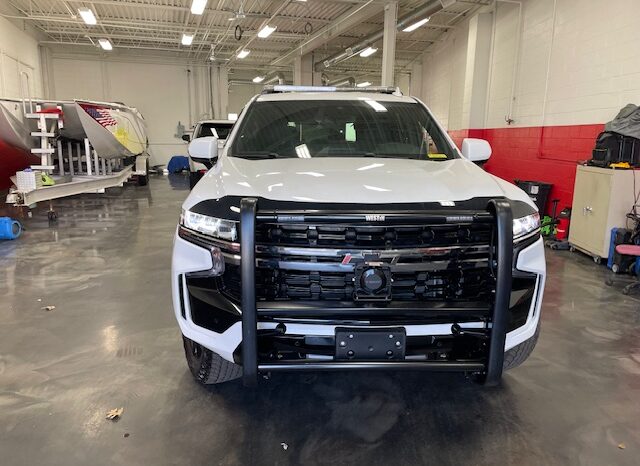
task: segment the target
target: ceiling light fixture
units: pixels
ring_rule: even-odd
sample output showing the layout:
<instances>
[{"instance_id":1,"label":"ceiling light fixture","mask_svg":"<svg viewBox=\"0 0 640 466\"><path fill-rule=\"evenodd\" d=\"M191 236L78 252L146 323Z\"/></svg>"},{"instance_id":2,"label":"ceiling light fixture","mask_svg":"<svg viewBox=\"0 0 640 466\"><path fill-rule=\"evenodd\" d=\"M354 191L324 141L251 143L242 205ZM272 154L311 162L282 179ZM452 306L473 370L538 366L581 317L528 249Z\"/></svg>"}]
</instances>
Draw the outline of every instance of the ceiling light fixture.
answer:
<instances>
[{"instance_id":1,"label":"ceiling light fixture","mask_svg":"<svg viewBox=\"0 0 640 466\"><path fill-rule=\"evenodd\" d=\"M192 14L197 15L202 15L207 4L207 0L192 0L191 11Z\"/></svg>"},{"instance_id":2,"label":"ceiling light fixture","mask_svg":"<svg viewBox=\"0 0 640 466\"><path fill-rule=\"evenodd\" d=\"M194 36L193 34L185 34L183 33L181 41L182 45L189 46L192 44Z\"/></svg>"},{"instance_id":3,"label":"ceiling light fixture","mask_svg":"<svg viewBox=\"0 0 640 466\"><path fill-rule=\"evenodd\" d=\"M244 49L237 54L237 58L242 59L246 58L250 53L250 50Z\"/></svg>"},{"instance_id":4,"label":"ceiling light fixture","mask_svg":"<svg viewBox=\"0 0 640 466\"><path fill-rule=\"evenodd\" d=\"M96 17L93 12L90 8L82 7L83 8L78 8L78 12L83 20L87 25L96 25L97 21Z\"/></svg>"},{"instance_id":5,"label":"ceiling light fixture","mask_svg":"<svg viewBox=\"0 0 640 466\"><path fill-rule=\"evenodd\" d=\"M422 19L403 29L403 32L411 32L417 29L428 22L429 22L430 18L431 17L427 17L427 18Z\"/></svg>"},{"instance_id":6,"label":"ceiling light fixture","mask_svg":"<svg viewBox=\"0 0 640 466\"><path fill-rule=\"evenodd\" d=\"M378 49L369 46L360 52L359 55L364 58L364 57L368 57L372 55L377 52Z\"/></svg>"},{"instance_id":7,"label":"ceiling light fixture","mask_svg":"<svg viewBox=\"0 0 640 466\"><path fill-rule=\"evenodd\" d=\"M366 81L356 84L357 87L362 88L370 86L373 83Z\"/></svg>"},{"instance_id":8,"label":"ceiling light fixture","mask_svg":"<svg viewBox=\"0 0 640 466\"><path fill-rule=\"evenodd\" d=\"M114 48L113 47L111 43L108 39L99 39L98 41L100 46L103 50L110 51Z\"/></svg>"},{"instance_id":9,"label":"ceiling light fixture","mask_svg":"<svg viewBox=\"0 0 640 466\"><path fill-rule=\"evenodd\" d=\"M252 81L257 84L258 84L264 81L265 77L266 76L255 76Z\"/></svg>"},{"instance_id":10,"label":"ceiling light fixture","mask_svg":"<svg viewBox=\"0 0 640 466\"><path fill-rule=\"evenodd\" d=\"M274 27L267 25L266 25L258 32L257 36L260 38L266 38L274 32L274 31L278 28L274 26Z\"/></svg>"}]
</instances>

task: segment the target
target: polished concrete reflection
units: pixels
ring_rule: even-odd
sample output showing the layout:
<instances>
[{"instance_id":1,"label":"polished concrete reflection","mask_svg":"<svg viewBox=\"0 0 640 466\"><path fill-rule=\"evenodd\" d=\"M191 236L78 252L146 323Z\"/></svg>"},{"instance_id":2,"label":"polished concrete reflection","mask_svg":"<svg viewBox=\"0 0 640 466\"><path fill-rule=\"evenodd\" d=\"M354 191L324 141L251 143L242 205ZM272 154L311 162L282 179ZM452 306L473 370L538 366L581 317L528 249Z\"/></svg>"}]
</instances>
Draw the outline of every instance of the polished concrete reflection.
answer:
<instances>
[{"instance_id":1,"label":"polished concrete reflection","mask_svg":"<svg viewBox=\"0 0 640 466\"><path fill-rule=\"evenodd\" d=\"M27 230L21 240L0 243L0 464L6 465L279 464L405 465L409 464L636 465L640 456L640 300L603 285L607 269L578 254L548 252L549 273L540 343L525 365L505 375L501 388L483 389L458 376L419 373L321 374L277 374L251 392L236 382L208 389L193 382L184 360L180 335L171 309L169 278L171 243L182 200L187 196L188 179L178 176L152 179L148 188L129 187L54 202L60 216L58 224L49 228L43 206L25 224ZM124 406L124 414L118 423L105 420L107 410ZM51 304L55 310L41 310Z\"/></svg>"}]
</instances>

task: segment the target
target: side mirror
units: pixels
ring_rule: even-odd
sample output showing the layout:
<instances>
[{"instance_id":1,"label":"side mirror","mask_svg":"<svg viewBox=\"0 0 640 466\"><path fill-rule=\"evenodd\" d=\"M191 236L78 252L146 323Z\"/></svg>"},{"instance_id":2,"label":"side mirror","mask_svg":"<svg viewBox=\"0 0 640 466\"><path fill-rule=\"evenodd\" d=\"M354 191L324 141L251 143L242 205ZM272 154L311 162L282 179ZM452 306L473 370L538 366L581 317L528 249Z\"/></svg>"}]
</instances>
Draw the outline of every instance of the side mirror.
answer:
<instances>
[{"instance_id":1,"label":"side mirror","mask_svg":"<svg viewBox=\"0 0 640 466\"><path fill-rule=\"evenodd\" d=\"M491 145L486 140L473 138L465 138L462 143L462 156L473 162L483 162L489 159L492 153Z\"/></svg>"},{"instance_id":2,"label":"side mirror","mask_svg":"<svg viewBox=\"0 0 640 466\"><path fill-rule=\"evenodd\" d=\"M218 157L218 139L215 137L200 137L202 138L197 138L191 141L188 147L188 152L191 159L195 162L204 164L207 168L211 168L215 163Z\"/></svg>"},{"instance_id":3,"label":"side mirror","mask_svg":"<svg viewBox=\"0 0 640 466\"><path fill-rule=\"evenodd\" d=\"M186 134L186 133L182 135L181 138L184 141L189 142L191 141L191 137L190 134Z\"/></svg>"}]
</instances>

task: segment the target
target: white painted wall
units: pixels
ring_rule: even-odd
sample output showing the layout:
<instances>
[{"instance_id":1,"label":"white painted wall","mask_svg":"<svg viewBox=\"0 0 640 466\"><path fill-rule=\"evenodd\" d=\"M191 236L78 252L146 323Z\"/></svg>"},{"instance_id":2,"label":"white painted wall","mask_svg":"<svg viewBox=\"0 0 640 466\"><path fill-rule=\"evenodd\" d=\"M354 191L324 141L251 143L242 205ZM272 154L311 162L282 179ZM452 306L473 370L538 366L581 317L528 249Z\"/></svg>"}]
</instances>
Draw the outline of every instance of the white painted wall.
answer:
<instances>
[{"instance_id":1,"label":"white painted wall","mask_svg":"<svg viewBox=\"0 0 640 466\"><path fill-rule=\"evenodd\" d=\"M42 81L37 40L27 31L7 19L0 17L0 97L11 98L19 98L27 93L27 78L20 73L28 74L29 89L28 93L33 97L42 96Z\"/></svg>"},{"instance_id":2,"label":"white painted wall","mask_svg":"<svg viewBox=\"0 0 640 466\"><path fill-rule=\"evenodd\" d=\"M211 98L216 99L218 78L214 84L213 93L209 91L209 72L208 67L137 62L123 58L112 59L107 56L102 60L97 57L67 54L58 54L54 52L51 60L52 98L63 99L75 98L108 101L119 101L138 108L146 119L153 164L166 164L172 155L186 155L186 143L175 137L178 122L188 128L199 120L213 117ZM261 86L241 84L229 86L229 98L226 111L238 113L249 99L261 90ZM234 73L229 79L239 78L246 79L244 75L238 76Z\"/></svg>"},{"instance_id":3,"label":"white painted wall","mask_svg":"<svg viewBox=\"0 0 640 466\"><path fill-rule=\"evenodd\" d=\"M490 55L487 109L484 124L485 128L505 127L511 103L511 118L515 120L513 126L568 125L602 123L611 119L621 107L629 103L640 104L640 2L635 0L523 0L521 21L519 5L497 1L497 10L493 11L494 23L492 50ZM468 128L464 117L468 111L469 99L464 97L465 83L465 65L468 47L468 19L450 32L443 43L423 56L422 96L440 120L451 130Z\"/></svg>"},{"instance_id":4,"label":"white painted wall","mask_svg":"<svg viewBox=\"0 0 640 466\"><path fill-rule=\"evenodd\" d=\"M464 99L464 92L468 23L464 22L444 38L444 42L432 47L429 52L424 54L422 72L423 77L421 98L429 106L436 117L447 129L455 129L462 124L462 103Z\"/></svg>"},{"instance_id":5,"label":"white painted wall","mask_svg":"<svg viewBox=\"0 0 640 466\"><path fill-rule=\"evenodd\" d=\"M189 75L187 66L168 65L119 61L103 61L91 58L78 59L56 57L54 53L52 64L53 85L52 90L55 99L84 99L121 102L138 109L146 119L153 164L166 164L172 155L186 155L186 144L174 136L179 122L187 128L204 112L199 107L193 106L189 115L189 98L193 100L198 88L198 72L192 71Z\"/></svg>"}]
</instances>

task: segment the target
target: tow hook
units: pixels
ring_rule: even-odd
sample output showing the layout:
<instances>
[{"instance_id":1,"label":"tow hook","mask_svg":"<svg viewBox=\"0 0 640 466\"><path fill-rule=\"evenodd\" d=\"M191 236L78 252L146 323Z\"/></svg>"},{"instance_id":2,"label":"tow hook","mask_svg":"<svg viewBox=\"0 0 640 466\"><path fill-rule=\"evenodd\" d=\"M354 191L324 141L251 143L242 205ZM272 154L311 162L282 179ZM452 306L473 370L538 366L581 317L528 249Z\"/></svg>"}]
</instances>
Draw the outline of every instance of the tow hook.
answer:
<instances>
[{"instance_id":1,"label":"tow hook","mask_svg":"<svg viewBox=\"0 0 640 466\"><path fill-rule=\"evenodd\" d=\"M454 336L471 336L481 338L487 338L486 332L478 330L466 329L462 329L459 324L455 323L451 327L451 331Z\"/></svg>"},{"instance_id":2,"label":"tow hook","mask_svg":"<svg viewBox=\"0 0 640 466\"><path fill-rule=\"evenodd\" d=\"M258 335L262 337L267 336L280 336L285 334L286 332L286 328L285 324L281 323L279 323L275 328L271 329L262 329L258 330Z\"/></svg>"}]
</instances>

